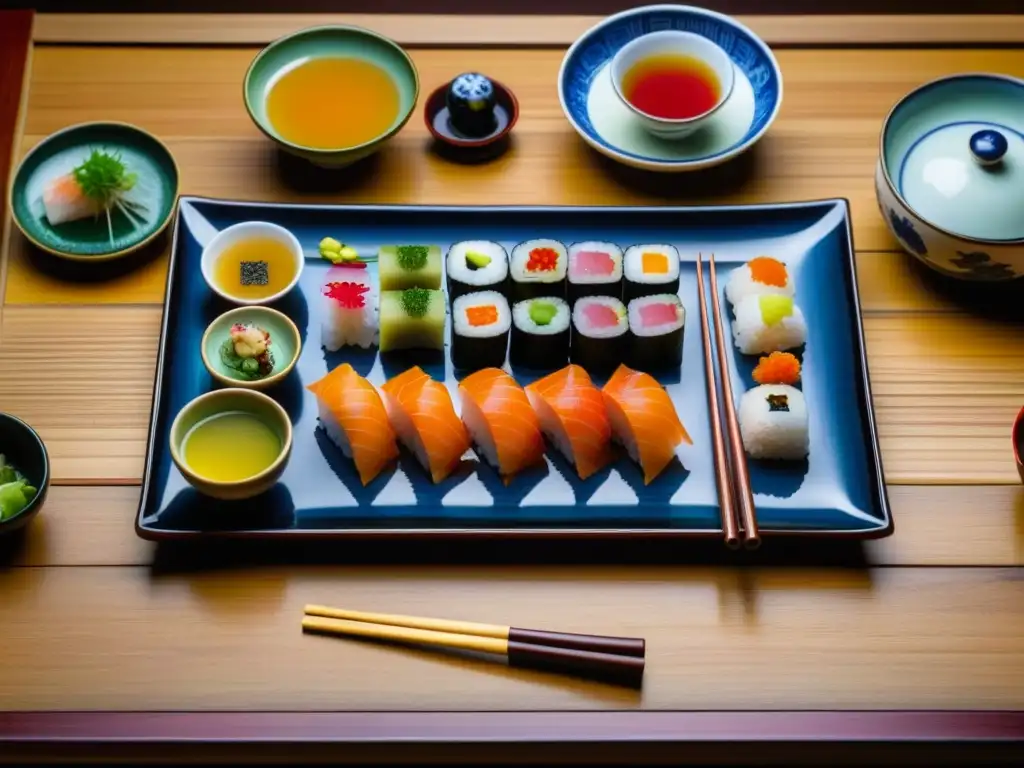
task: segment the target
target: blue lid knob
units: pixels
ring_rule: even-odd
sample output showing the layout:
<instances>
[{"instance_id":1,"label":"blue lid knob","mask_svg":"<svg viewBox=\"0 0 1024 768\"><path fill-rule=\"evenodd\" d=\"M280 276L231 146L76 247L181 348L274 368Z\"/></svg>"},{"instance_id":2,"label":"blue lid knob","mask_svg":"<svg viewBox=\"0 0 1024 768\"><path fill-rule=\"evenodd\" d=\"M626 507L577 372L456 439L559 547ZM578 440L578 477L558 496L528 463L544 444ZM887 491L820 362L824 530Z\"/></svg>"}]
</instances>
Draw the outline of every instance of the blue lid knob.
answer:
<instances>
[{"instance_id":1,"label":"blue lid knob","mask_svg":"<svg viewBox=\"0 0 1024 768\"><path fill-rule=\"evenodd\" d=\"M1008 150L1008 141L1000 132L990 129L985 129L975 132L970 138L970 149L973 156L981 165L988 166L1000 162Z\"/></svg>"}]
</instances>

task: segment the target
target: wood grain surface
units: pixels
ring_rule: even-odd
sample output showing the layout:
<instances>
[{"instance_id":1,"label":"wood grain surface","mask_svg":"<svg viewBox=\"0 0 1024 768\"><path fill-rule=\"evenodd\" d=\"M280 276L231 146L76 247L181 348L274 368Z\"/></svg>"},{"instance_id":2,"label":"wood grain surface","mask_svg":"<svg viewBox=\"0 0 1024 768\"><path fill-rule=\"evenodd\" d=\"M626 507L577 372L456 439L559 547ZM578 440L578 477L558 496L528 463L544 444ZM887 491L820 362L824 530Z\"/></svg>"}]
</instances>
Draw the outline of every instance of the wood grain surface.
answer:
<instances>
[{"instance_id":1,"label":"wood grain surface","mask_svg":"<svg viewBox=\"0 0 1024 768\"><path fill-rule=\"evenodd\" d=\"M840 708L1023 709L1024 497L1010 454L1009 425L1024 399L1019 294L948 285L901 253L877 212L872 179L881 120L899 96L922 82L957 71L986 70L1024 77L1024 49L779 49L786 85L784 109L768 136L744 161L710 175L652 179L623 171L596 157L570 130L558 105L555 81L561 49L441 50L433 44L524 42L522 21L482 27L482 35L398 17L370 25L420 46L414 53L425 94L471 63L513 87L523 106L512 153L492 164L467 170L431 155L419 116L376 158L329 190L298 184L245 114L239 83L255 47L139 46L149 42L258 43L304 20L286 14L197 27L193 16L162 22L43 16L37 26L20 154L54 130L84 120L113 119L137 123L165 140L180 164L184 194L279 201L424 203L677 204L764 202L844 196L851 201L870 370L896 532L891 538L852 547L818 546L749 553L743 567L724 567L726 554L703 546L613 559L610 564L545 565L541 553L516 566L480 553L355 552L352 548L253 550L156 546L134 535L166 269L164 245L119 272L73 273L27 249L19 235L0 256L0 275L7 274L0 328L0 409L23 416L41 431L50 451L56 484L42 513L23 535L0 541L0 711L68 709L398 710L829 709ZM505 669L482 661L301 634L302 605L311 603L553 629L647 637L648 669L643 694ZM838 37L911 40L904 22L832 18L806 26L783 19L751 22L776 42L827 44ZM932 19L920 24L914 41L1007 42L1024 35L1021 19ZM547 19L537 43L561 47L587 19ZM66 354L71 332L77 355Z\"/></svg>"}]
</instances>

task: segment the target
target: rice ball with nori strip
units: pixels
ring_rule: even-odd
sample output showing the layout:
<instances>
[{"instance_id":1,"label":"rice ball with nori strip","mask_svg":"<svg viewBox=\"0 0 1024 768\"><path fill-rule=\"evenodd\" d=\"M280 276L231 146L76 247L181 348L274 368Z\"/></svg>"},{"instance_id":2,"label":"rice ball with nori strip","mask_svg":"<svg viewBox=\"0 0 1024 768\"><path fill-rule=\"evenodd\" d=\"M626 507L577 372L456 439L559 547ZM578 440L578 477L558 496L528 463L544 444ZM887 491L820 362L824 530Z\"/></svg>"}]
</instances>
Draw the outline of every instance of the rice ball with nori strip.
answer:
<instances>
[{"instance_id":1,"label":"rice ball with nori strip","mask_svg":"<svg viewBox=\"0 0 1024 768\"><path fill-rule=\"evenodd\" d=\"M446 269L448 296L450 302L467 293L484 290L494 290L505 293L509 268L507 251L498 243L491 241L462 241L452 245L447 254Z\"/></svg>"},{"instance_id":2,"label":"rice ball with nori strip","mask_svg":"<svg viewBox=\"0 0 1024 768\"><path fill-rule=\"evenodd\" d=\"M593 296L580 298L573 307L570 347L570 361L590 372L608 371L614 369L624 361L628 327L627 309L620 300L613 297Z\"/></svg>"},{"instance_id":3,"label":"rice ball with nori strip","mask_svg":"<svg viewBox=\"0 0 1024 768\"><path fill-rule=\"evenodd\" d=\"M680 367L682 362L683 339L685 319L685 309L676 293L639 297L629 302L627 309L629 328L627 347L632 367L647 372Z\"/></svg>"},{"instance_id":4,"label":"rice ball with nori strip","mask_svg":"<svg viewBox=\"0 0 1024 768\"><path fill-rule=\"evenodd\" d=\"M523 242L515 246L511 255L510 272L510 297L513 302L544 296L557 296L564 297L567 271L567 254L565 246L560 241L549 239L536 239Z\"/></svg>"},{"instance_id":5,"label":"rice ball with nori strip","mask_svg":"<svg viewBox=\"0 0 1024 768\"><path fill-rule=\"evenodd\" d=\"M554 370L562 367L568 363L570 340L570 307L563 298L549 296L525 300L512 306L513 323L511 333L509 360L512 366L536 370Z\"/></svg>"},{"instance_id":6,"label":"rice ball with nori strip","mask_svg":"<svg viewBox=\"0 0 1024 768\"><path fill-rule=\"evenodd\" d=\"M744 354L767 354L773 351L782 351L802 346L806 340L807 328L803 313L790 297L774 294L749 295L735 306L735 319L732 325L734 341L739 351Z\"/></svg>"},{"instance_id":7,"label":"rice ball with nori strip","mask_svg":"<svg viewBox=\"0 0 1024 768\"><path fill-rule=\"evenodd\" d=\"M571 306L579 297L589 295L605 295L620 298L622 291L623 261L622 251L616 244L608 242L590 241L572 244L567 253L567 279L568 299Z\"/></svg>"},{"instance_id":8,"label":"rice ball with nori strip","mask_svg":"<svg viewBox=\"0 0 1024 768\"><path fill-rule=\"evenodd\" d=\"M798 460L805 458L809 451L808 417L805 400L801 391L789 385L773 384L757 386L747 391L740 400L738 408L738 419L745 451L753 459Z\"/></svg>"},{"instance_id":9,"label":"rice ball with nori strip","mask_svg":"<svg viewBox=\"0 0 1024 768\"><path fill-rule=\"evenodd\" d=\"M451 352L452 365L456 370L471 371L489 367L502 367L505 362L511 324L511 312L506 298L498 291L481 291L460 296L453 302L452 311L453 318Z\"/></svg>"},{"instance_id":10,"label":"rice ball with nori strip","mask_svg":"<svg viewBox=\"0 0 1024 768\"><path fill-rule=\"evenodd\" d=\"M679 252L674 246L667 244L641 244L628 247L623 258L623 271L624 275L623 298L626 303L641 296L669 293L677 293L679 288L680 260Z\"/></svg>"},{"instance_id":11,"label":"rice ball with nori strip","mask_svg":"<svg viewBox=\"0 0 1024 768\"><path fill-rule=\"evenodd\" d=\"M731 271L725 286L725 296L734 308L744 299L756 295L779 295L792 298L796 292L793 281L785 264L777 259L765 256L759 256Z\"/></svg>"}]
</instances>

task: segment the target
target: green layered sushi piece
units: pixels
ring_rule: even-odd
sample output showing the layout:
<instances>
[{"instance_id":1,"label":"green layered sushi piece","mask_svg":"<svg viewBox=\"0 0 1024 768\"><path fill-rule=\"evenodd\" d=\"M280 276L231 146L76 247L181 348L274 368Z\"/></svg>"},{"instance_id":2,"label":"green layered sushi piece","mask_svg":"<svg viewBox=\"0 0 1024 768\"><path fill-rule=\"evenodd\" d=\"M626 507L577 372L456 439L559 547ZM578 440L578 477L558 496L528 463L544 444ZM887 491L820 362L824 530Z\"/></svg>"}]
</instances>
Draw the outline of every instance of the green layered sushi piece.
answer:
<instances>
[{"instance_id":1,"label":"green layered sushi piece","mask_svg":"<svg viewBox=\"0 0 1024 768\"><path fill-rule=\"evenodd\" d=\"M416 245L385 245L380 247L378 253L378 266L381 291L402 290L416 287L434 290L441 288L443 261L441 250L437 245Z\"/></svg>"},{"instance_id":2,"label":"green layered sushi piece","mask_svg":"<svg viewBox=\"0 0 1024 768\"><path fill-rule=\"evenodd\" d=\"M380 293L379 316L379 351L384 352L405 349L430 349L443 350L446 315L446 305L442 291L416 287L403 290L385 290Z\"/></svg>"}]
</instances>

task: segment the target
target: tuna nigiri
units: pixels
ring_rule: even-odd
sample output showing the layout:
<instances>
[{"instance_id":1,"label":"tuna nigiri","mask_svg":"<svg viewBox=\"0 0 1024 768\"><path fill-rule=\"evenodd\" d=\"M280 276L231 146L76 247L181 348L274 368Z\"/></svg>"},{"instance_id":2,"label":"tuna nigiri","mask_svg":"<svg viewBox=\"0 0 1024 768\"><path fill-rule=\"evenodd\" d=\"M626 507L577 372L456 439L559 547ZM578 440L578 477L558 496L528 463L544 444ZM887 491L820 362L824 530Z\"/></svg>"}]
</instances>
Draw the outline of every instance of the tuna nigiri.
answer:
<instances>
[{"instance_id":1,"label":"tuna nigiri","mask_svg":"<svg viewBox=\"0 0 1024 768\"><path fill-rule=\"evenodd\" d=\"M470 437L464 425L456 414L449 392L443 384L434 380L419 367L415 366L386 382L381 388L384 402L390 422L399 439L416 457L435 483L441 482L455 469L470 446Z\"/></svg>"},{"instance_id":2,"label":"tuna nigiri","mask_svg":"<svg viewBox=\"0 0 1024 768\"><path fill-rule=\"evenodd\" d=\"M544 434L576 469L580 479L585 479L601 469L611 457L609 448L611 429L600 391L583 368L573 363L528 385L526 391L530 403L538 417Z\"/></svg>"},{"instance_id":3,"label":"tuna nigiri","mask_svg":"<svg viewBox=\"0 0 1024 768\"><path fill-rule=\"evenodd\" d=\"M613 439L624 446L632 459L639 464L644 473L644 481L647 485L658 476L673 459L677 446L684 441L692 445L692 441L680 420L669 395L659 382L648 374L620 364L601 391L613 432Z\"/></svg>"},{"instance_id":4,"label":"tuna nigiri","mask_svg":"<svg viewBox=\"0 0 1024 768\"><path fill-rule=\"evenodd\" d=\"M397 457L398 449L394 432L391 427L384 405L376 389L349 364L343 363L319 380L306 387L317 396L320 421L330 439L341 449L345 456L353 460L363 485L370 483L392 459Z\"/></svg>"},{"instance_id":5,"label":"tuna nigiri","mask_svg":"<svg viewBox=\"0 0 1024 768\"><path fill-rule=\"evenodd\" d=\"M462 419L474 443L487 462L507 480L522 470L541 461L545 448L539 421L523 388L507 373L497 368L484 368L464 378L459 387L462 403Z\"/></svg>"}]
</instances>

